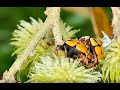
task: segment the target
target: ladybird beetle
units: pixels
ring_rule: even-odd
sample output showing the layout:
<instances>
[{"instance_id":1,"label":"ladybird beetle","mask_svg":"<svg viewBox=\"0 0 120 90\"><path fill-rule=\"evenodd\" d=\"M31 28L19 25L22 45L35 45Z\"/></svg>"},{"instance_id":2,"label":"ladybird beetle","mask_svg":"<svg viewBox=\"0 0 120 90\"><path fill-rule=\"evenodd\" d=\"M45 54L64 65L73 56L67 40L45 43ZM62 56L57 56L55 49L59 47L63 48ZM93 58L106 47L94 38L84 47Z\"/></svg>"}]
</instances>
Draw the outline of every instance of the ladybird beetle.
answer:
<instances>
[{"instance_id":1,"label":"ladybird beetle","mask_svg":"<svg viewBox=\"0 0 120 90\"><path fill-rule=\"evenodd\" d=\"M104 52L103 48L102 43L101 41L94 38L90 38L91 48L92 46L94 50L93 51L95 52L98 62L102 62L101 61L103 58Z\"/></svg>"},{"instance_id":2,"label":"ladybird beetle","mask_svg":"<svg viewBox=\"0 0 120 90\"><path fill-rule=\"evenodd\" d=\"M93 66L99 63L100 63L100 62L103 58L104 52L103 48L102 43L101 41L94 38L92 38L89 36L86 36L82 37L79 39L81 43L82 41L86 46L88 48L89 52L87 56L88 60L92 66L93 63ZM89 65L89 64L88 63L88 65Z\"/></svg>"},{"instance_id":3,"label":"ladybird beetle","mask_svg":"<svg viewBox=\"0 0 120 90\"><path fill-rule=\"evenodd\" d=\"M81 58L82 60L81 62L87 67L92 67L97 65L103 58L104 51L103 50L102 43L101 41L94 38L92 38L89 36L85 36L83 37L82 37L78 40L69 40L65 41L63 45L57 47L57 50L64 51L66 56L74 59Z\"/></svg>"},{"instance_id":4,"label":"ladybird beetle","mask_svg":"<svg viewBox=\"0 0 120 90\"><path fill-rule=\"evenodd\" d=\"M76 59L78 56L79 52L76 48L76 46L79 42L79 40L68 40L64 42L63 46L66 53L66 56L69 57Z\"/></svg>"}]
</instances>

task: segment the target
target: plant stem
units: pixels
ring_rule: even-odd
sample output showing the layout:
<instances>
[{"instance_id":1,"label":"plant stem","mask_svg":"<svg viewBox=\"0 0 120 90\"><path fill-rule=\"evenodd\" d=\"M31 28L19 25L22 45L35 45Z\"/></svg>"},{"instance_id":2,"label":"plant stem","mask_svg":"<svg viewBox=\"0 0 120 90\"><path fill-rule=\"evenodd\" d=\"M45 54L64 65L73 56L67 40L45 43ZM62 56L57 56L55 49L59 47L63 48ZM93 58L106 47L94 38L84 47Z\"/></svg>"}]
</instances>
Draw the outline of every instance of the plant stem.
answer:
<instances>
[{"instance_id":1,"label":"plant stem","mask_svg":"<svg viewBox=\"0 0 120 90\"><path fill-rule=\"evenodd\" d=\"M46 9L45 14L48 16L45 21L43 26L42 30L38 30L38 32L32 37L30 41L26 46L26 47L20 55L19 54L17 58L11 67L10 68L6 75L3 77L3 81L4 80L7 82L10 80L11 76L16 74L21 68L24 63L30 55L31 51L32 53L33 51L37 45L40 40L44 38L45 35L49 29L52 29L53 25L54 24L55 24L56 19L58 19L60 12L60 7L50 7Z\"/></svg>"},{"instance_id":2,"label":"plant stem","mask_svg":"<svg viewBox=\"0 0 120 90\"><path fill-rule=\"evenodd\" d=\"M116 37L120 36L120 9L117 7L111 7L113 15L112 25L113 29L113 38L118 38Z\"/></svg>"},{"instance_id":3,"label":"plant stem","mask_svg":"<svg viewBox=\"0 0 120 90\"><path fill-rule=\"evenodd\" d=\"M55 45L57 46L57 45L62 45L64 43L62 39L63 38L62 33L60 29L62 29L60 28L62 26L60 25L60 11L59 12L57 16L58 16L58 18L56 18L55 22L54 22L54 25L52 31L55 39ZM60 10L60 9L59 9Z\"/></svg>"}]
</instances>

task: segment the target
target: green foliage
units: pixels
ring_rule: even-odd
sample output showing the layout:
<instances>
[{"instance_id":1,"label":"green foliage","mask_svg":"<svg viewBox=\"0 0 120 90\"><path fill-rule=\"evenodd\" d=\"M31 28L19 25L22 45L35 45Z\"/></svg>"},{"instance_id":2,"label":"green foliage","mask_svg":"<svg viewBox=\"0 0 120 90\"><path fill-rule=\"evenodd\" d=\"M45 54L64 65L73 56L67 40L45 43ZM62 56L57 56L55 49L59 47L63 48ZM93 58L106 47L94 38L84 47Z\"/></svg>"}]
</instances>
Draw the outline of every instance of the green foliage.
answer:
<instances>
[{"instance_id":1,"label":"green foliage","mask_svg":"<svg viewBox=\"0 0 120 90\"><path fill-rule=\"evenodd\" d=\"M36 60L33 64L33 66L31 66L28 74L29 80L28 79L27 83L96 83L101 80L101 73L96 71L95 72L93 68L87 69L85 69L85 67L81 65L80 60L73 61L75 60L66 57L56 58L58 57L52 58L49 56L41 56L39 60L39 61L36 62Z\"/></svg>"},{"instance_id":2,"label":"green foliage","mask_svg":"<svg viewBox=\"0 0 120 90\"><path fill-rule=\"evenodd\" d=\"M85 67L81 66L79 67L80 63L81 62L76 60L74 63L73 60L68 58L58 58L54 55L55 51L55 46L53 45L51 46L47 45L46 40L41 40L35 50L31 53L31 57L25 62L21 70L17 75L17 80L21 82L26 82L24 81L28 80L27 82L64 82L75 83L73 82L83 83L92 82L94 83L100 81L101 75L99 72L95 71L94 70L93 68L89 69L85 69ZM41 26L42 28L43 22L39 19L37 22L35 19L31 18L31 25L30 23L23 20L21 22L19 26L18 24L18 29L16 29L13 33L13 37L11 43L16 49L14 53L13 54L19 55L25 47L31 38L36 32L36 28L39 28L40 31ZM77 29L76 31L71 33L71 28L70 26L66 26L68 27L64 29L67 30L69 36L77 32ZM63 75L60 74L63 73ZM28 76L29 78L26 77Z\"/></svg>"},{"instance_id":3,"label":"green foliage","mask_svg":"<svg viewBox=\"0 0 120 90\"><path fill-rule=\"evenodd\" d=\"M41 19L38 19L38 21L34 20L36 19L30 18L31 19L31 23L27 22L23 20L20 21L20 25L16 25L18 26L18 30L17 28L13 33L12 32L13 38L11 38L11 43L10 43L15 49L14 53L11 55L19 55L25 48L27 44L30 40L32 36L36 33L36 30L41 30L41 29L43 25L43 23ZM27 72L29 68L28 68L31 62L40 58L38 57L41 55L51 55L50 51L51 52L52 50L52 53L55 49L56 48L52 45L53 46L48 46L47 44L47 40L41 40L36 48L33 52L32 51L30 56L32 57L28 58L28 59L24 64L21 71L17 74L17 80L21 80L19 81L24 82L26 79L27 81Z\"/></svg>"},{"instance_id":4,"label":"green foliage","mask_svg":"<svg viewBox=\"0 0 120 90\"><path fill-rule=\"evenodd\" d=\"M70 38L70 39L77 38L76 34L79 32L80 32L80 29L77 30L77 29L73 29L72 27L69 26L66 26L66 23L63 25L66 26L65 28L65 30L68 34ZM72 29L73 29L73 30Z\"/></svg>"},{"instance_id":5,"label":"green foliage","mask_svg":"<svg viewBox=\"0 0 120 90\"><path fill-rule=\"evenodd\" d=\"M101 68L102 78L103 82L106 83L120 83L120 52L119 54L120 50L120 37L116 38L118 39L112 39L111 43L105 48L105 57L102 62L101 65L100 70Z\"/></svg>"},{"instance_id":6,"label":"green foliage","mask_svg":"<svg viewBox=\"0 0 120 90\"><path fill-rule=\"evenodd\" d=\"M29 21L29 17L31 16L35 18L36 20L39 16L42 20L45 20L46 17L44 13L45 7L0 7L0 64L1 62L0 69L0 76L2 76L3 72L6 70L8 70L14 61L15 57L16 59L15 55L13 58L13 56L11 57L12 52L13 54L13 49L9 43L10 43L10 39L12 36L12 34L11 34L16 27L16 24L18 24L18 21L21 20L25 20Z\"/></svg>"},{"instance_id":7,"label":"green foliage","mask_svg":"<svg viewBox=\"0 0 120 90\"><path fill-rule=\"evenodd\" d=\"M13 37L11 40L11 43L10 44L14 46L16 49L14 53L13 52L13 56L15 54L17 54L17 55L21 53L21 51L23 51L25 47L30 40L33 35L38 31L36 30L41 30L41 29L43 25L43 23L41 19L38 20L38 23L35 19L31 18L29 18L33 21L31 23L33 24L30 24L30 23L23 20L20 21L20 25L17 25L18 29L17 29L12 33Z\"/></svg>"},{"instance_id":8,"label":"green foliage","mask_svg":"<svg viewBox=\"0 0 120 90\"><path fill-rule=\"evenodd\" d=\"M43 25L43 23L41 19L37 19L39 20L37 21L31 17L30 20L31 18L31 23L27 22L23 20L20 21L20 25L17 25L18 29L14 29L16 30L12 33L13 37L11 39L11 43L10 43L15 49L14 53L11 55L16 55L14 54L18 55L23 51L27 44L30 40L32 36L36 33L36 30L41 30L41 29ZM46 44L48 40L47 41L47 37L46 39L40 41L38 46L36 48L34 52L32 53L37 57L44 54L48 55L47 54L47 52L49 56L48 49L46 49L50 47L50 46L49 46ZM63 29L68 33L68 34L70 38L76 37L74 34L78 32L80 30L70 30L73 28L69 26L65 26L67 27ZM55 48L56 47L52 46L51 47L54 48L55 51ZM51 39L49 38L51 41L52 39L51 37Z\"/></svg>"},{"instance_id":9,"label":"green foliage","mask_svg":"<svg viewBox=\"0 0 120 90\"><path fill-rule=\"evenodd\" d=\"M43 25L43 23L41 19L38 19L38 21L34 20L36 19L30 18L31 19L31 23L27 22L23 20L20 21L20 25L16 25L18 26L18 29L14 29L16 30L12 33L13 37L11 39L11 43L10 43L15 49L14 53L12 54L14 55L18 55L23 51L30 40L33 35L34 37L34 35L36 32L36 30L41 30L41 29ZM40 59L38 58L42 56L40 55L44 55L49 56L53 58L53 53L55 53L55 47L54 45L50 45L50 47L47 43L48 40L46 39L42 39L44 40L41 40L33 52L31 52L31 54L27 61L26 61L22 67L21 71L17 74L16 79L21 82L23 82L29 78L26 77L27 75L32 62L34 61L38 61ZM69 26L68 25L65 29L67 32L69 36L70 36L76 33L78 30L71 31L71 27Z\"/></svg>"},{"instance_id":10,"label":"green foliage","mask_svg":"<svg viewBox=\"0 0 120 90\"><path fill-rule=\"evenodd\" d=\"M86 69L82 66L81 65L79 61L75 61L74 63L72 59L64 58L54 58L55 47L54 45L50 46L46 44L47 40L46 39L40 41L34 52L31 52L31 56L24 64L21 71L17 74L17 80L23 82L27 81L28 82L67 82L74 83L72 82L81 83L86 83L90 82L94 83L99 81L96 80L101 80L101 75L98 71L94 71L93 68L89 69ZM35 31L36 26L40 28L41 28L46 16L45 16L43 12L44 12L45 8L40 7L42 8L37 7L33 8L32 7L24 8L26 7L20 8L14 8L2 7L4 8L0 8L0 13L1 11L0 18L0 25L1 23L0 32L0 64L1 62L0 69L0 76L7 69L12 65L14 57L12 59L11 54L13 51L10 45L8 44L11 37L13 34L12 42L11 40L11 44L15 49L13 55L19 55L23 50L31 38L36 32ZM66 12L66 11L62 10L61 15L62 20L67 23L65 24L67 25L71 25L73 27L67 26L65 28L65 29L68 33L70 38L78 38L85 35L89 35L93 37L94 37L94 34L92 30L92 25L90 19L85 17ZM118 39L115 45L115 46L110 45L106 52L105 58L101 64L102 65L101 70L103 77L103 82L120 82L119 76L120 72L119 73L120 68L119 67L119 54L115 52L118 51L118 53L120 49L116 49L116 45L119 48ZM11 36L11 34L19 20L22 20L18 26L17 25L18 29L15 30ZM29 18L30 16L35 18L35 19L31 18L32 22L30 24L29 22ZM37 22L36 20L39 16L42 20L39 19ZM61 72L63 72L63 75L61 75ZM113 56L115 55L116 57Z\"/></svg>"},{"instance_id":11,"label":"green foliage","mask_svg":"<svg viewBox=\"0 0 120 90\"><path fill-rule=\"evenodd\" d=\"M39 44L36 48L34 52L31 53L31 57L29 57L25 63L23 65L21 70L18 74L17 76L17 80L21 80L19 81L24 82L26 79L27 81L27 75L32 62L35 61L39 60L39 57L43 55L47 55L53 57L52 53L55 52L55 46L53 45L51 46L47 45L46 41L45 40L41 40Z\"/></svg>"}]
</instances>

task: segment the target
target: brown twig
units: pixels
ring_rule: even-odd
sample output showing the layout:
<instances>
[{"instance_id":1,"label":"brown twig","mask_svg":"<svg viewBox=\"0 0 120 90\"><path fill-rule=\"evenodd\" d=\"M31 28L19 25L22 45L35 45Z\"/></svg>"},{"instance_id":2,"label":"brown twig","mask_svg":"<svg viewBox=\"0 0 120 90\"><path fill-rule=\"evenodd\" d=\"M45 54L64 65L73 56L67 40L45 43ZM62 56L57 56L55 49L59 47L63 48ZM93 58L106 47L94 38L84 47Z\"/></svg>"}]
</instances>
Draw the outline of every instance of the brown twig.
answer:
<instances>
[{"instance_id":1,"label":"brown twig","mask_svg":"<svg viewBox=\"0 0 120 90\"><path fill-rule=\"evenodd\" d=\"M111 7L113 15L112 23L113 31L113 38L117 38L120 34L120 9L117 7Z\"/></svg>"}]
</instances>

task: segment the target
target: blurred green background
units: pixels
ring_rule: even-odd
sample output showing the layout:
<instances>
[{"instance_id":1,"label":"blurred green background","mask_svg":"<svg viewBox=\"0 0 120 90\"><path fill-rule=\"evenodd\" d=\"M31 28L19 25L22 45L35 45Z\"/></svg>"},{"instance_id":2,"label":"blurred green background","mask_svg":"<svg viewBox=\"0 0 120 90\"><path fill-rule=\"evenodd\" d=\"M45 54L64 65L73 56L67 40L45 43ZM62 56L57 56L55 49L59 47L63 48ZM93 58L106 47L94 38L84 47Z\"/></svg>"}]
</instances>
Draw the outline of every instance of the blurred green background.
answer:
<instances>
[{"instance_id":1,"label":"blurred green background","mask_svg":"<svg viewBox=\"0 0 120 90\"><path fill-rule=\"evenodd\" d=\"M44 13L45 7L0 7L0 76L2 76L3 72L6 70L8 70L14 61L16 57L12 57L11 55L13 51L13 49L9 43L10 43L10 39L12 36L12 32L18 27L15 25L19 24L20 19L21 20L25 20L29 22L30 22L29 16L30 17L34 17L32 18L38 19L38 17L42 19L44 21L46 17ZM89 35L93 37L94 37L93 29L92 26L90 18L87 18L89 17L83 15L77 14L70 12L67 11L62 9L61 13L61 17L64 22L66 22L66 24L71 26L75 28L75 29L79 29L81 30L77 35L78 38L84 35ZM105 7L104 10L106 10L107 13L108 11L108 16L111 20L111 13L109 13L110 9L109 7Z\"/></svg>"}]
</instances>

